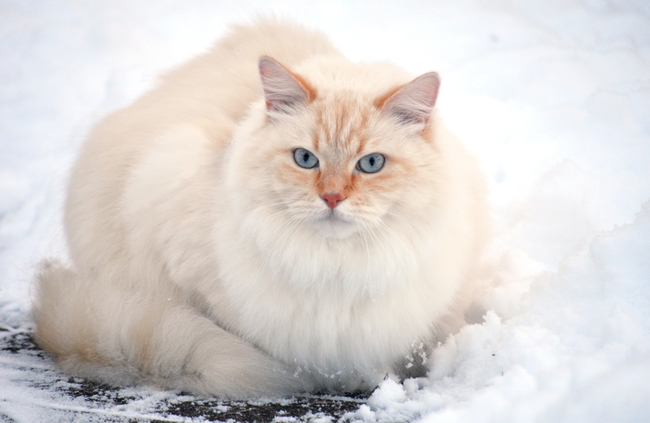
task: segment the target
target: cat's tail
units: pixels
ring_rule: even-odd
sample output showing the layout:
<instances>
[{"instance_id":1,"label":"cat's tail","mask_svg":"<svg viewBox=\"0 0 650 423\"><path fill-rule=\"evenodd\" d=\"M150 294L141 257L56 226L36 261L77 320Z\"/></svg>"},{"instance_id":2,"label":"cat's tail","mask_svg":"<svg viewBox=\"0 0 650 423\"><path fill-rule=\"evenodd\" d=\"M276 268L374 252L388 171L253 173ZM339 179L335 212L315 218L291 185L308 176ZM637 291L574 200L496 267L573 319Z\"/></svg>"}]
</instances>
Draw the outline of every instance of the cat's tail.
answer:
<instances>
[{"instance_id":1,"label":"cat's tail","mask_svg":"<svg viewBox=\"0 0 650 423\"><path fill-rule=\"evenodd\" d=\"M295 377L290 369L236 336L227 332L193 309L171 297L162 300L159 292L148 295L135 295L98 279L85 278L75 271L56 262L45 262L37 276L36 297L32 313L36 324L35 339L39 346L54 355L59 365L65 372L116 385L146 384L227 398L276 397L298 392L308 388Z\"/></svg>"}]
</instances>

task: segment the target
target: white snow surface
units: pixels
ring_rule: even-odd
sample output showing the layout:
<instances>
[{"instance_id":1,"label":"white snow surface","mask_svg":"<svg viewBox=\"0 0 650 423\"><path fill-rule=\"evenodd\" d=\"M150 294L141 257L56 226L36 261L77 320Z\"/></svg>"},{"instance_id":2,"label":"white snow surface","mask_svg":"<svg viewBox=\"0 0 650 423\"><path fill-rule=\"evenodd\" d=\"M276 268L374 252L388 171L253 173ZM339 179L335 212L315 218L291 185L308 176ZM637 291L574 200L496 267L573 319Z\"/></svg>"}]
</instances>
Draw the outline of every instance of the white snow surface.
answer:
<instances>
[{"instance_id":1,"label":"white snow surface","mask_svg":"<svg viewBox=\"0 0 650 423\"><path fill-rule=\"evenodd\" d=\"M390 60L417 74L436 69L443 79L438 107L451 128L478 157L489 179L496 238L493 254L496 284L481 301L489 313L440 344L431 358L429 377L399 382L388 378L348 420L448 422L650 422L650 2L639 0L342 1L310 2L291 1L119 0L108 2L0 0L0 323L14 328L29 328L30 286L36 264L44 257L66 257L61 220L67 173L90 126L109 111L127 104L154 84L156 75L205 50L231 23L242 22L259 14L274 14L322 29L352 61ZM63 421L53 410L59 403L72 410L89 406L64 398L52 387L36 389L54 379L54 366L20 355L0 360L0 413L18 422ZM148 404L175 394L152 391L134 403L106 415L147 416ZM102 413L93 413L88 421L102 421Z\"/></svg>"}]
</instances>

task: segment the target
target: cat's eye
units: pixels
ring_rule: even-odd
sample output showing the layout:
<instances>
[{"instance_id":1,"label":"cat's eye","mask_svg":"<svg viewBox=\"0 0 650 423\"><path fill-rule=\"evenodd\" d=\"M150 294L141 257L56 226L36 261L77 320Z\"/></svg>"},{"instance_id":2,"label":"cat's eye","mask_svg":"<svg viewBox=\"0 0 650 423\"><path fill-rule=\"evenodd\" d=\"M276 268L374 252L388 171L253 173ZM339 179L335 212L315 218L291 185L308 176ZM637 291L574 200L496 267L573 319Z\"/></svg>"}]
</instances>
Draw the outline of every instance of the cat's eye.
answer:
<instances>
[{"instance_id":1,"label":"cat's eye","mask_svg":"<svg viewBox=\"0 0 650 423\"><path fill-rule=\"evenodd\" d=\"M298 148L293 151L293 156L296 163L299 166L306 169L311 169L318 166L319 162L315 155L309 151L302 148Z\"/></svg>"},{"instance_id":2,"label":"cat's eye","mask_svg":"<svg viewBox=\"0 0 650 423\"><path fill-rule=\"evenodd\" d=\"M367 173L375 173L382 169L384 165L385 161L385 157L381 154L377 153L372 153L361 158L357 163L356 168L361 171Z\"/></svg>"}]
</instances>

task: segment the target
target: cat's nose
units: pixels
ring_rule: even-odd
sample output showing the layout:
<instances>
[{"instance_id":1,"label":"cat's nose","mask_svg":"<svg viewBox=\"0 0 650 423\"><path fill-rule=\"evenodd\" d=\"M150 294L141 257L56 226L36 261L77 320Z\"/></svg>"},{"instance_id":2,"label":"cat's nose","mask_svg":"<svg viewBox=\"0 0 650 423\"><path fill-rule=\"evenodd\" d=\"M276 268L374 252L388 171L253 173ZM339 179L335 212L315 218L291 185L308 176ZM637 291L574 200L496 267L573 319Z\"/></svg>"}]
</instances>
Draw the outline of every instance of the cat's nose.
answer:
<instances>
[{"instance_id":1,"label":"cat's nose","mask_svg":"<svg viewBox=\"0 0 650 423\"><path fill-rule=\"evenodd\" d=\"M329 208L334 209L338 204L339 203L345 199L347 197L345 197L339 193L326 193L321 196L321 197L327 204Z\"/></svg>"}]
</instances>

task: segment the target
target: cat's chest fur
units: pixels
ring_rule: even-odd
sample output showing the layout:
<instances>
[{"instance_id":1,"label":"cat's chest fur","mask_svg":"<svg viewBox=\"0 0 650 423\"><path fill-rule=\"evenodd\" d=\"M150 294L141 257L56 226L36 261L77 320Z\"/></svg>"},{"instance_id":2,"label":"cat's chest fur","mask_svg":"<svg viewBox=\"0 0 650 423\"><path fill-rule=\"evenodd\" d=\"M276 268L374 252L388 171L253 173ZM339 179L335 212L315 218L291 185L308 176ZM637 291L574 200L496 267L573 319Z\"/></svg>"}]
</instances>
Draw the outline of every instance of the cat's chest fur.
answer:
<instances>
[{"instance_id":1,"label":"cat's chest fur","mask_svg":"<svg viewBox=\"0 0 650 423\"><path fill-rule=\"evenodd\" d=\"M313 241L294 235L294 245L287 251L276 245L263 245L263 241L253 247L239 231L227 229L220 235L232 241L217 250L220 268L219 291L206 287L205 294L214 306L212 310L219 323L281 360L352 387L362 378L379 377L393 371L393 366L408 355L416 343L429 340L436 329L432 323L448 310L448 306L457 292L457 287L448 281L460 275L445 274L446 265L434 257L426 259L417 253L418 249L434 253L436 248L434 239L410 240L378 235L371 248L362 240L334 246L325 240ZM314 236L308 232L304 237Z\"/></svg>"}]
</instances>

